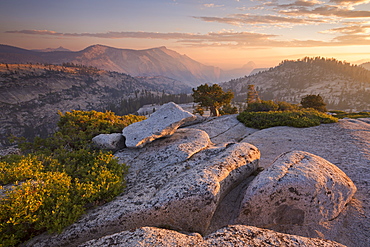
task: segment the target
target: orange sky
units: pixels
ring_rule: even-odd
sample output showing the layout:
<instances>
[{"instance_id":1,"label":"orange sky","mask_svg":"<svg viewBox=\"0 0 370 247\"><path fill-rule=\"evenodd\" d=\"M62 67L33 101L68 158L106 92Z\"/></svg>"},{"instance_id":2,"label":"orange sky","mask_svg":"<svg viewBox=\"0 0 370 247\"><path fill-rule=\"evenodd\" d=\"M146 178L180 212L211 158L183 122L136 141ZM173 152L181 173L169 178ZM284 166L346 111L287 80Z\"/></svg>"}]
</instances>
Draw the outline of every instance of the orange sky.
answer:
<instances>
[{"instance_id":1,"label":"orange sky","mask_svg":"<svg viewBox=\"0 0 370 247\"><path fill-rule=\"evenodd\" d=\"M359 63L370 61L370 0L273 0L269 1L259 0L250 1L236 0L219 1L189 0L133 0L82 0L76 1L68 0L60 1L38 0L32 1L24 0L0 1L0 43L30 49L54 48L62 46L71 50L81 50L90 45L97 44L130 49L142 49L165 46L205 64L218 66L225 69L240 67L250 61L256 62L258 68L274 66L284 59L296 59L308 56L331 57L353 63Z\"/></svg>"}]
</instances>

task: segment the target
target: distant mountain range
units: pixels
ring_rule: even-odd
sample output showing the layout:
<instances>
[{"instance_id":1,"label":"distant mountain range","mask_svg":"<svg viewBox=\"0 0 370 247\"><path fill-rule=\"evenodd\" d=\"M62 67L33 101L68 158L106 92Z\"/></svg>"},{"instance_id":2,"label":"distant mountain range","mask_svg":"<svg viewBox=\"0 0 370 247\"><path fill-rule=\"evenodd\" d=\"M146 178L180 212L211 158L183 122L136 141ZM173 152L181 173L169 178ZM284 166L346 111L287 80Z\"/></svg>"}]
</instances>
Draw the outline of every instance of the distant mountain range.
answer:
<instances>
[{"instance_id":1,"label":"distant mountain range","mask_svg":"<svg viewBox=\"0 0 370 247\"><path fill-rule=\"evenodd\" d=\"M65 48L61 46L57 48L52 48L38 49L34 49L31 51L42 52L47 52L62 51L72 51L70 50Z\"/></svg>"},{"instance_id":2,"label":"distant mountain range","mask_svg":"<svg viewBox=\"0 0 370 247\"><path fill-rule=\"evenodd\" d=\"M365 69L366 64L361 66L354 65L333 59L317 58L306 58L295 61L291 61L287 60L282 62L276 67L237 79L233 79L229 81L219 84L226 90L230 90L234 92L236 101L245 102L248 90L248 85L254 85L263 100L285 101L298 104L304 96L311 94L320 94L327 104L328 109L349 110L359 111L366 110L370 110L370 71Z\"/></svg>"},{"instance_id":3,"label":"distant mountain range","mask_svg":"<svg viewBox=\"0 0 370 247\"><path fill-rule=\"evenodd\" d=\"M91 66L109 71L114 71L122 73L126 73L132 76L161 76L174 79L181 82L190 87L195 87L204 83L217 83L231 79L247 75L254 69L255 65L252 61L248 63L239 69L227 71L221 69L217 67L204 65L186 56L178 53L165 47L161 47L143 50L120 49L101 45L93 45L83 50L75 52L67 50L61 47L56 49L36 50L28 50L6 45L0 45L0 62L5 63L41 63L56 64L71 63Z\"/></svg>"}]
</instances>

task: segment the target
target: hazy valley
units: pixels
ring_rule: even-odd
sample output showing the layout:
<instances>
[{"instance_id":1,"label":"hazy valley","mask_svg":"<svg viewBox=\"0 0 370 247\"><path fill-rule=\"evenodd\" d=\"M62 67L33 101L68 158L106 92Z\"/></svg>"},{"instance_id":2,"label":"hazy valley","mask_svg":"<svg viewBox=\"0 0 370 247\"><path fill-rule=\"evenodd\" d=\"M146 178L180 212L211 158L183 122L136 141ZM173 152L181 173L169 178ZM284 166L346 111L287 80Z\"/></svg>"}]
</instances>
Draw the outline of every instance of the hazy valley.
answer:
<instances>
[{"instance_id":1,"label":"hazy valley","mask_svg":"<svg viewBox=\"0 0 370 247\"><path fill-rule=\"evenodd\" d=\"M132 76L162 76L171 78L181 82L188 86L194 87L204 83L210 82L215 83L243 76L249 74L255 67L254 63L250 62L238 69L226 71L214 66L207 66L192 59L185 55L182 55L165 47L161 47L143 50L120 49L101 45L93 45L77 52L61 50L54 50L50 49L42 52L33 50L28 50L5 45L0 45L0 62L5 63L44 63L55 64L72 63L95 67L104 70L130 74Z\"/></svg>"}]
</instances>

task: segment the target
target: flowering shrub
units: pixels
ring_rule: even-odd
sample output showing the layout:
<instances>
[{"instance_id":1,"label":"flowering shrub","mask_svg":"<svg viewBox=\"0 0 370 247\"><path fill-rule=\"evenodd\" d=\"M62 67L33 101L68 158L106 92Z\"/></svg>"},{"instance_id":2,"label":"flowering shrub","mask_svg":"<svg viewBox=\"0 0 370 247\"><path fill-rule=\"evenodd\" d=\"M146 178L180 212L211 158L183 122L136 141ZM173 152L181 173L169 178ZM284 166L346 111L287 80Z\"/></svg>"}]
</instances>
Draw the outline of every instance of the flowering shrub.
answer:
<instances>
[{"instance_id":1,"label":"flowering shrub","mask_svg":"<svg viewBox=\"0 0 370 247\"><path fill-rule=\"evenodd\" d=\"M97 151L90 148L91 139L97 134L104 133L121 132L123 128L134 122L141 121L144 117L130 115L121 117L109 112L104 113L93 111L89 112L73 111L64 114L60 114L61 118L58 124L59 130L52 136L45 139L37 138L31 143L19 143L24 154L7 156L0 158L0 246L13 246L25 241L43 232L60 232L75 221L84 213L86 209L109 201L122 192L125 186L125 178L128 168L125 164L119 164L110 152Z\"/></svg>"}]
</instances>

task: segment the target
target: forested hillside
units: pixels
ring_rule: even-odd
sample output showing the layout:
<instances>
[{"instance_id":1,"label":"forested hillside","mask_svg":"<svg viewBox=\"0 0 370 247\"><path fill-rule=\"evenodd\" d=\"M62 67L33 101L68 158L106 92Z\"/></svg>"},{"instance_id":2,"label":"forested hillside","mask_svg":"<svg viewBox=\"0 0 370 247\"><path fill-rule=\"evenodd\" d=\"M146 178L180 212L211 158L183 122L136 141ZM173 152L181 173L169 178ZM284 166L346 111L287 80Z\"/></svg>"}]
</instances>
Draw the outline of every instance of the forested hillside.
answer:
<instances>
[{"instance_id":1,"label":"forested hillside","mask_svg":"<svg viewBox=\"0 0 370 247\"><path fill-rule=\"evenodd\" d=\"M221 84L225 90L231 90L234 92L236 101L245 101L248 89L248 85L255 85L260 97L265 100L269 100L286 101L292 103L299 103L301 98L309 94L320 94L324 99L327 104L328 109L351 110L361 111L362 110L370 109L370 72L362 67L354 65L334 59L330 59L318 57L312 58L305 57L304 59L294 61L288 60L283 61L277 66L266 71L249 76L229 81Z\"/></svg>"},{"instance_id":2,"label":"forested hillside","mask_svg":"<svg viewBox=\"0 0 370 247\"><path fill-rule=\"evenodd\" d=\"M91 67L79 66L72 64L64 64L63 66L39 64L0 64L0 147L8 144L8 135L24 136L31 139L35 136L45 136L55 131L59 111L82 110L113 110L122 115L133 113L143 105L148 103L148 99L157 98L161 99L170 97L170 93L177 92L171 80L167 86L163 84L157 87L158 81L147 82L143 79L138 80L126 74L101 70ZM156 89L161 87L161 91Z\"/></svg>"}]
</instances>

